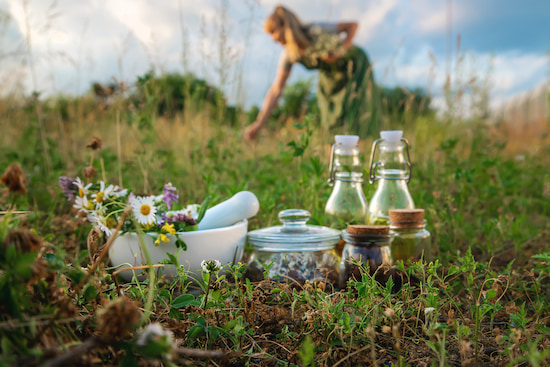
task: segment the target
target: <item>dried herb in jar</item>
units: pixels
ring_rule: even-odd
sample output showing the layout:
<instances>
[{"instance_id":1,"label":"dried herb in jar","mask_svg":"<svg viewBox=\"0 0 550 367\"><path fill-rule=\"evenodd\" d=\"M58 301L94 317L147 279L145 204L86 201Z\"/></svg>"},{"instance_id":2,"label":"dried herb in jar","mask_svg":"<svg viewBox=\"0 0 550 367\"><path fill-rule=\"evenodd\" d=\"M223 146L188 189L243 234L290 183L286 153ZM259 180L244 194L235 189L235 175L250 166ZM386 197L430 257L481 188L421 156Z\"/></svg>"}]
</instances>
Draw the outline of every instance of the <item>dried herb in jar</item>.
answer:
<instances>
[{"instance_id":1,"label":"dried herb in jar","mask_svg":"<svg viewBox=\"0 0 550 367\"><path fill-rule=\"evenodd\" d=\"M350 225L341 233L345 243L340 264L340 269L339 284L340 288L345 288L348 280L361 280L361 267L367 268L370 274L374 274L379 267L384 264L392 265L390 246L391 235L388 226L374 225Z\"/></svg>"}]
</instances>

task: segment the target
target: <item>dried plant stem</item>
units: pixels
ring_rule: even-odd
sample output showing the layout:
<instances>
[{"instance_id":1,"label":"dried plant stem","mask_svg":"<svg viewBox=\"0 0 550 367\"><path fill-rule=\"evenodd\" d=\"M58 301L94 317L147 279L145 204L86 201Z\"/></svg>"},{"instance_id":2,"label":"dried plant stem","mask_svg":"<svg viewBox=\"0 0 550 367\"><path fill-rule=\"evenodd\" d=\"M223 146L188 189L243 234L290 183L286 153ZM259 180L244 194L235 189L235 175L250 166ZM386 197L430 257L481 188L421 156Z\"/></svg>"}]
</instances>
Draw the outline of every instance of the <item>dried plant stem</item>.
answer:
<instances>
[{"instance_id":1,"label":"dried plant stem","mask_svg":"<svg viewBox=\"0 0 550 367\"><path fill-rule=\"evenodd\" d=\"M120 110L117 110L116 115L116 128L117 150L118 171L119 179L119 186L123 188L122 169L122 146L121 142L120 125Z\"/></svg>"},{"instance_id":2,"label":"dried plant stem","mask_svg":"<svg viewBox=\"0 0 550 367\"><path fill-rule=\"evenodd\" d=\"M31 211L17 211L10 210L6 211L0 211L0 215L15 214L29 214L33 212Z\"/></svg>"},{"instance_id":3,"label":"dried plant stem","mask_svg":"<svg viewBox=\"0 0 550 367\"><path fill-rule=\"evenodd\" d=\"M89 279L103 259L108 252L110 247L116 238L127 216L131 210L131 206L123 212L119 221L113 233L107 242L96 261L92 265L91 267L82 280L75 288L75 292L79 292Z\"/></svg>"},{"instance_id":4,"label":"dried plant stem","mask_svg":"<svg viewBox=\"0 0 550 367\"><path fill-rule=\"evenodd\" d=\"M370 344L366 346L361 348L347 355L343 358L333 365L333 367L335 367L343 363L351 357L364 351L370 348Z\"/></svg>"},{"instance_id":5,"label":"dried plant stem","mask_svg":"<svg viewBox=\"0 0 550 367\"><path fill-rule=\"evenodd\" d=\"M103 344L97 337L93 336L86 340L82 343L56 358L49 361L42 366L45 367L51 367L58 366L71 365L71 361L78 357L83 355L89 350Z\"/></svg>"},{"instance_id":6,"label":"dried plant stem","mask_svg":"<svg viewBox=\"0 0 550 367\"><path fill-rule=\"evenodd\" d=\"M198 358L203 359L223 359L227 357L226 353L221 350L209 350L197 349L182 347L176 348L176 353L190 357Z\"/></svg>"},{"instance_id":7,"label":"dried plant stem","mask_svg":"<svg viewBox=\"0 0 550 367\"><path fill-rule=\"evenodd\" d=\"M127 267L119 269L112 273L113 277L117 291L118 296L122 296L121 291L120 293L120 288L116 275L124 271L132 270L136 270L147 269L151 267L148 265L144 265L146 266L141 266ZM154 268L158 268L163 267L166 265L162 264L153 264L152 267Z\"/></svg>"}]
</instances>

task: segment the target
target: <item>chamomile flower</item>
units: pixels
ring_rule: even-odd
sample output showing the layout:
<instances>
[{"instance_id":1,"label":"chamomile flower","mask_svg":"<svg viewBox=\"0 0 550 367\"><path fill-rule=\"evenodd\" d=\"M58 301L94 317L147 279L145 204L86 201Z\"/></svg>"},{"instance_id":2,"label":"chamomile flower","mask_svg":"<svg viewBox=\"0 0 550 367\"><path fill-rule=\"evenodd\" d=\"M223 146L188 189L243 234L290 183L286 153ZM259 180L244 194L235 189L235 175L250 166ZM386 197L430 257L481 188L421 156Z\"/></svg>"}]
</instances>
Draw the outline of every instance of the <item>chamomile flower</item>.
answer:
<instances>
[{"instance_id":1,"label":"chamomile flower","mask_svg":"<svg viewBox=\"0 0 550 367\"><path fill-rule=\"evenodd\" d=\"M111 228L109 228L109 222L110 222L107 217L106 219L100 212L94 211L93 212L89 212L87 217L89 222L90 222L95 229L99 229L104 232L107 237L111 236L113 232Z\"/></svg>"},{"instance_id":2,"label":"chamomile flower","mask_svg":"<svg viewBox=\"0 0 550 367\"><path fill-rule=\"evenodd\" d=\"M76 185L78 191L78 195L81 197L84 197L88 195L89 191L89 189L92 185L91 183L86 185L84 185L84 184L79 177L77 177L74 182L74 185Z\"/></svg>"},{"instance_id":3,"label":"chamomile flower","mask_svg":"<svg viewBox=\"0 0 550 367\"><path fill-rule=\"evenodd\" d=\"M131 204L133 211L133 213L139 223L143 225L150 225L156 223L156 213L157 209L154 203L154 197L150 196L146 197L136 197L132 200Z\"/></svg>"},{"instance_id":4,"label":"chamomile flower","mask_svg":"<svg viewBox=\"0 0 550 367\"><path fill-rule=\"evenodd\" d=\"M83 211L85 211L84 212L95 209L92 203L88 201L87 197L86 196L80 197L82 196L79 196L75 197L75 202L73 206L73 208L75 208L79 210L79 211Z\"/></svg>"},{"instance_id":5,"label":"chamomile flower","mask_svg":"<svg viewBox=\"0 0 550 367\"><path fill-rule=\"evenodd\" d=\"M100 181L100 186L99 191L91 196L94 199L97 204L101 204L104 200L108 198L114 187L111 184L106 190L105 183L106 182Z\"/></svg>"},{"instance_id":6,"label":"chamomile flower","mask_svg":"<svg viewBox=\"0 0 550 367\"><path fill-rule=\"evenodd\" d=\"M114 186L114 188L113 192L111 196L114 198L115 198L128 195L128 191L127 189L123 189L117 186Z\"/></svg>"}]
</instances>

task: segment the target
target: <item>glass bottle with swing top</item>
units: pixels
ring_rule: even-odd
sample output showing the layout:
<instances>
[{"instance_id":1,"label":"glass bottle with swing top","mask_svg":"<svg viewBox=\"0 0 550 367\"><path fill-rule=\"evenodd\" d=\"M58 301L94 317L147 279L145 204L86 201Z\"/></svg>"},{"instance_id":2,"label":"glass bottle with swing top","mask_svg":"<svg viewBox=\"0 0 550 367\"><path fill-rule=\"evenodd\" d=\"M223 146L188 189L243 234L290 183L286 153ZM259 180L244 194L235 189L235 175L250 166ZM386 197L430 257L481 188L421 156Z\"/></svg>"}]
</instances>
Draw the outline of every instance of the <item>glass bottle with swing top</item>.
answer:
<instances>
[{"instance_id":1,"label":"glass bottle with swing top","mask_svg":"<svg viewBox=\"0 0 550 367\"><path fill-rule=\"evenodd\" d=\"M325 211L325 223L333 228L344 229L349 224L359 223L365 224L368 204L362 188L363 178L363 172L360 157L360 151L358 146L359 136L355 135L335 135L335 143L332 147L329 169L329 185L333 186L333 190L326 204Z\"/></svg>"},{"instance_id":2,"label":"glass bottle with swing top","mask_svg":"<svg viewBox=\"0 0 550 367\"><path fill-rule=\"evenodd\" d=\"M369 181L372 185L377 180L377 187L368 207L367 218L368 223L372 225L388 225L389 221L389 209L414 209L414 203L408 189L408 185L412 176L412 166L410 160L408 141L402 137L402 130L381 131L381 139L377 139L373 144L370 158L369 171ZM378 146L378 160L374 161L377 148Z\"/></svg>"}]
</instances>

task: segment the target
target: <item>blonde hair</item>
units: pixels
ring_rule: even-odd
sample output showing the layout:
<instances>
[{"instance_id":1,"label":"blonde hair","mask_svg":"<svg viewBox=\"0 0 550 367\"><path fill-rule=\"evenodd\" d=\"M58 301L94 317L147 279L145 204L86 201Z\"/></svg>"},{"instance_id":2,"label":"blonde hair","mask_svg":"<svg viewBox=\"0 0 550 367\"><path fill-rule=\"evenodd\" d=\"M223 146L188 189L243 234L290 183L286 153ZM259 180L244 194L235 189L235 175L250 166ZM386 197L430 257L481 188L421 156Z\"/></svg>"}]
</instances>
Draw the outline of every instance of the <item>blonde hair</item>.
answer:
<instances>
[{"instance_id":1,"label":"blonde hair","mask_svg":"<svg viewBox=\"0 0 550 367\"><path fill-rule=\"evenodd\" d=\"M285 45L290 61L295 62L302 57L303 51L311 45L311 42L305 33L304 28L297 16L283 6L277 6L275 10L266 20L264 24L264 28L267 33L273 33L276 28L283 27L284 35L286 44Z\"/></svg>"}]
</instances>

